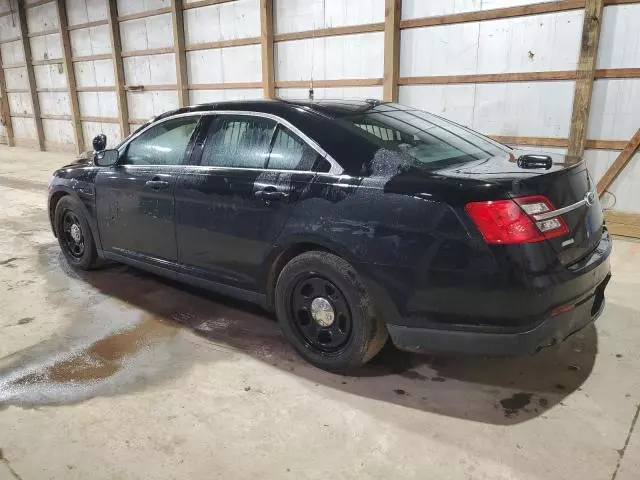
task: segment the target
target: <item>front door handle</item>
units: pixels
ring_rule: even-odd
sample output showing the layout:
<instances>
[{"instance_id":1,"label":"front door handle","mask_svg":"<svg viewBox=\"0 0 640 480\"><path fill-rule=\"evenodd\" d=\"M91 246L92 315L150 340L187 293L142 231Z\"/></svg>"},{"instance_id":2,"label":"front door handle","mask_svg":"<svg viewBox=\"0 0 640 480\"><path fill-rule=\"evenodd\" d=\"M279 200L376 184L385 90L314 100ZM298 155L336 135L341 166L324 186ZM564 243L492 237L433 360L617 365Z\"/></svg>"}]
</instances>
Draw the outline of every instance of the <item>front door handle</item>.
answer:
<instances>
[{"instance_id":1,"label":"front door handle","mask_svg":"<svg viewBox=\"0 0 640 480\"><path fill-rule=\"evenodd\" d=\"M263 199L265 201L270 201L286 199L289 195L288 193L278 190L272 187L270 188L268 187L263 190L259 190L254 193L255 197Z\"/></svg>"},{"instance_id":2,"label":"front door handle","mask_svg":"<svg viewBox=\"0 0 640 480\"><path fill-rule=\"evenodd\" d=\"M155 190L157 190L164 189L169 187L169 182L164 181L160 180L151 180L146 182L145 181L145 186L149 187Z\"/></svg>"}]
</instances>

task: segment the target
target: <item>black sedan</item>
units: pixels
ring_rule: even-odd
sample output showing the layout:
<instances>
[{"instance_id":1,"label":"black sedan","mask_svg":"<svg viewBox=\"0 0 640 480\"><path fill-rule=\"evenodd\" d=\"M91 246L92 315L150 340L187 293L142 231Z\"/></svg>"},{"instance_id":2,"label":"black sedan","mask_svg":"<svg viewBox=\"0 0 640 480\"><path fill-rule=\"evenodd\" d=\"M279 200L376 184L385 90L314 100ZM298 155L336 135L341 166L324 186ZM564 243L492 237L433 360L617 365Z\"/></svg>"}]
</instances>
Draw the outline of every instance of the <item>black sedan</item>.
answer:
<instances>
[{"instance_id":1,"label":"black sedan","mask_svg":"<svg viewBox=\"0 0 640 480\"><path fill-rule=\"evenodd\" d=\"M49 210L53 231L68 262L76 268L91 269L107 260L120 262L258 304L276 313L285 336L304 358L323 369L342 371L364 364L380 350L389 337L400 350L500 355L527 354L562 341L594 320L604 308L604 291L610 276L611 239L604 224L602 211L584 162L570 163L564 157L524 154L439 117L401 105L376 101L330 102L243 101L198 105L165 113L138 129L115 149L105 150L105 136L94 138L95 154L90 160L56 170L50 187Z\"/></svg>"}]
</instances>

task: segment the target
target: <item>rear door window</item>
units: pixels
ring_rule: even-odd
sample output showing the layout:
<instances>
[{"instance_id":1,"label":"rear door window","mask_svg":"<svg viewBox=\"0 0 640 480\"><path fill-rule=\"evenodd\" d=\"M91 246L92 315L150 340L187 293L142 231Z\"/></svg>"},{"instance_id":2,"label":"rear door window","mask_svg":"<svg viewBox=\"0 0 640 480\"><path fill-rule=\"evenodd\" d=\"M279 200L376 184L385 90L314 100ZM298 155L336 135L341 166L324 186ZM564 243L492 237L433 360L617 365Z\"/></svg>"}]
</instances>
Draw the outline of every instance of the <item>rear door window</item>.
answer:
<instances>
[{"instance_id":1,"label":"rear door window","mask_svg":"<svg viewBox=\"0 0 640 480\"><path fill-rule=\"evenodd\" d=\"M270 144L276 125L275 121L257 116L241 115L220 115L211 123L202 154L201 165L240 168L265 168L268 160Z\"/></svg>"},{"instance_id":2,"label":"rear door window","mask_svg":"<svg viewBox=\"0 0 640 480\"><path fill-rule=\"evenodd\" d=\"M271 149L267 166L268 169L285 170L310 171L316 169L322 159L317 152L304 141L284 126L279 125L276 130Z\"/></svg>"}]
</instances>

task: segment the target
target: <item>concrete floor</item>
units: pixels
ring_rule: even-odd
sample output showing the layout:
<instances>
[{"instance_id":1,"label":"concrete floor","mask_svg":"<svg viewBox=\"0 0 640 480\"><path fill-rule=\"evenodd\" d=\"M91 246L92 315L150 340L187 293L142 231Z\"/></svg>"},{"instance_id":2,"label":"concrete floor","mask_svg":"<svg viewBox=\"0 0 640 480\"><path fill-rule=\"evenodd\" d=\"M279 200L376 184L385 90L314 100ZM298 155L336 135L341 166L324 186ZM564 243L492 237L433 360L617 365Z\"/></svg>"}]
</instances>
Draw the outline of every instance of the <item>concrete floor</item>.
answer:
<instances>
[{"instance_id":1,"label":"concrete floor","mask_svg":"<svg viewBox=\"0 0 640 480\"><path fill-rule=\"evenodd\" d=\"M358 378L327 374L302 362L281 339L277 324L260 310L153 277L130 268L115 266L88 274L71 271L63 261L46 216L46 187L52 171L69 160L69 156L0 147L0 479L23 479L316 478L570 479L637 480L640 476L640 426L636 425L640 403L640 243L616 238L613 259L614 276L608 291L608 305L596 326L532 358L498 359L417 356L386 349Z\"/></svg>"}]
</instances>

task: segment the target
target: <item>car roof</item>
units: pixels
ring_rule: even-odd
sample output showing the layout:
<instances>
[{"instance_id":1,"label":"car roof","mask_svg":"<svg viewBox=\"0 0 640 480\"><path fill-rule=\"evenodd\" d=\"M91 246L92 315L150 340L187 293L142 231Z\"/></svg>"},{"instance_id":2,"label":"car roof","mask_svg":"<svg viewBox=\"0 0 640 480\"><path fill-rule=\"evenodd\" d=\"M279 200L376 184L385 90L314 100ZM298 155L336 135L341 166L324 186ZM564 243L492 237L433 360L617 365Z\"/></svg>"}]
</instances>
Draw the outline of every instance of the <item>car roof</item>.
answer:
<instances>
[{"instance_id":1,"label":"car roof","mask_svg":"<svg viewBox=\"0 0 640 480\"><path fill-rule=\"evenodd\" d=\"M337 118L365 113L372 113L377 111L400 110L408 109L399 105L372 99L360 100L287 100L277 99L275 100L240 100L205 103L181 108L164 113L153 120L157 120L182 113L202 111L228 110L247 111L277 114L284 114L288 111L303 108L308 111L312 111L325 117Z\"/></svg>"}]
</instances>

